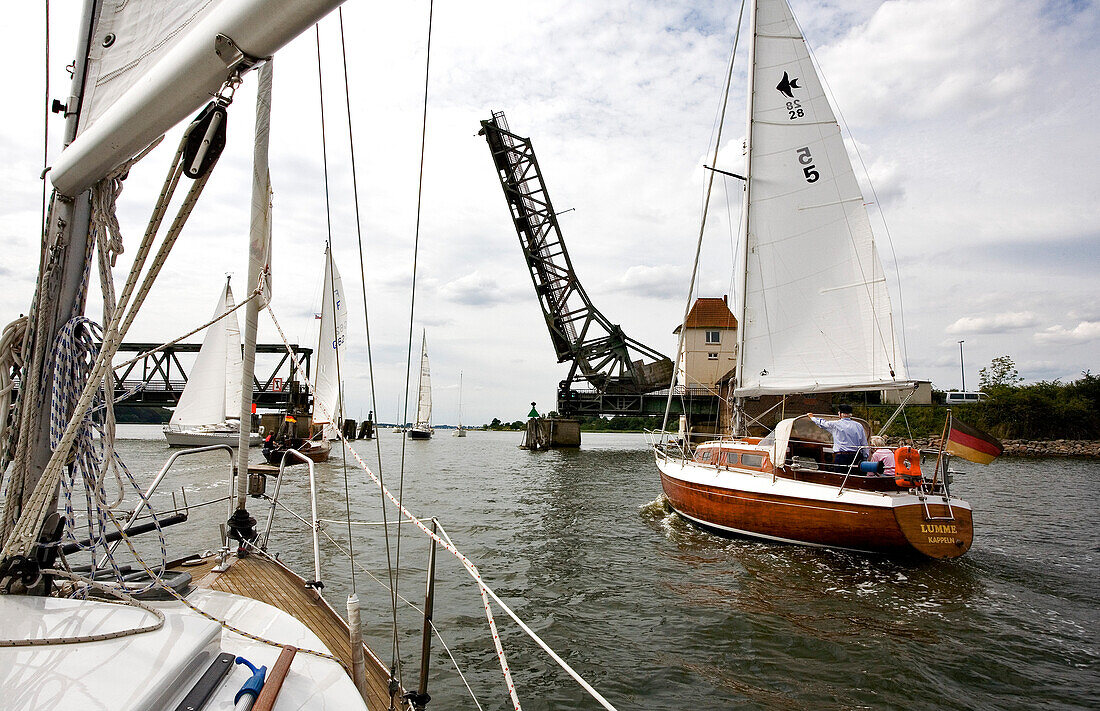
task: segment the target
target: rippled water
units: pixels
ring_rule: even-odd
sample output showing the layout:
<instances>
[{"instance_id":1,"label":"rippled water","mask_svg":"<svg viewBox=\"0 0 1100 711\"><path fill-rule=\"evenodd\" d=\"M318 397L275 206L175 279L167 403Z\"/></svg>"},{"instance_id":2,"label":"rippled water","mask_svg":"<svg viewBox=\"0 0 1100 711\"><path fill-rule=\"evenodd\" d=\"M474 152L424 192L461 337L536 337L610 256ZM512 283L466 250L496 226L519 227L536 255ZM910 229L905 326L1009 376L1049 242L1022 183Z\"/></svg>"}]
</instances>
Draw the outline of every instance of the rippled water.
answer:
<instances>
[{"instance_id":1,"label":"rippled water","mask_svg":"<svg viewBox=\"0 0 1100 711\"><path fill-rule=\"evenodd\" d=\"M640 435L586 434L580 451L529 452L517 449L519 434L474 432L463 440L441 430L431 442L408 442L403 488L406 505L421 517L437 516L458 547L479 566L486 581L526 622L619 709L743 708L752 709L1100 709L1100 577L1097 572L1100 463L1080 460L1004 459L988 467L966 464L954 487L975 509L975 543L967 556L955 562L899 562L869 556L720 537L696 529L665 510L653 460ZM455 558L440 551L435 621L484 709L511 709L477 589ZM521 702L526 709L600 708L497 609L496 617ZM371 645L384 661L391 660L392 615L385 583L388 575L382 526L357 526L352 539L363 571L355 575ZM477 708L438 642L432 647L431 708ZM427 549L424 535L404 525L401 537L400 595L421 606ZM308 579L313 561L308 531L285 511L277 512L272 548ZM168 452L154 428L128 427L120 447L136 470L159 467ZM224 495L219 471L184 462L164 487L185 485L190 504ZM317 468L322 518L345 518L344 477L339 457ZM187 525L200 532L171 538L174 551L214 546L226 510L220 504L198 511ZM415 687L419 657L420 615L402 604L398 637L406 687ZM352 584L347 560L328 543L322 548L326 594L339 610ZM366 523L382 520L377 490L349 463L352 518ZM300 467L282 485L286 505L309 517L307 472ZM383 472L392 491L399 488L400 435L382 432ZM347 525L328 524L333 539L347 546ZM357 442L355 446L374 464L374 442ZM256 505L251 510L262 521L267 512Z\"/></svg>"}]
</instances>

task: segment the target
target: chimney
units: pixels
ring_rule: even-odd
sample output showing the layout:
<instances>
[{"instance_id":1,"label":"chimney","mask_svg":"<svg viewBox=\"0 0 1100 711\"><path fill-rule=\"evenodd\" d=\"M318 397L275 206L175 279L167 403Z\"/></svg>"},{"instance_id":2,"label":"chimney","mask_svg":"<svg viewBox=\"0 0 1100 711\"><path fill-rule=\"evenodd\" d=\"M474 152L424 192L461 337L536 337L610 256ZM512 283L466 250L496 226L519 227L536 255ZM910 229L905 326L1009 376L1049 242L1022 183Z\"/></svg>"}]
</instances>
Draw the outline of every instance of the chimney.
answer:
<instances>
[{"instance_id":1,"label":"chimney","mask_svg":"<svg viewBox=\"0 0 1100 711\"><path fill-rule=\"evenodd\" d=\"M727 302L728 296L729 295L723 295L722 299L724 303L726 303L728 306L728 300Z\"/></svg>"}]
</instances>

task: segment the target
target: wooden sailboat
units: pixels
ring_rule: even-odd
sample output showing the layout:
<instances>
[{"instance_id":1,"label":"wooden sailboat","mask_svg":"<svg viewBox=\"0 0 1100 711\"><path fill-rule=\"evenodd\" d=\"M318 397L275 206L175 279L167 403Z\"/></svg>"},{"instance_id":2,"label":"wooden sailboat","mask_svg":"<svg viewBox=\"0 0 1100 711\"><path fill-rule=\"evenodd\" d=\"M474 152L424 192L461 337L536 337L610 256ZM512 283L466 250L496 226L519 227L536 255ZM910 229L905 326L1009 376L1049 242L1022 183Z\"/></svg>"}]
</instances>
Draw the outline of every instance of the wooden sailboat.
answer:
<instances>
[{"instance_id":1,"label":"wooden sailboat","mask_svg":"<svg viewBox=\"0 0 1100 711\"><path fill-rule=\"evenodd\" d=\"M874 390L910 387L893 329L889 297L866 210L837 123L787 0L754 0L751 7L748 138L742 245L738 363L734 395L738 398L799 393ZM911 476L885 477L864 474L859 468L833 469L828 460L829 435L803 417L782 420L767 437L714 440L692 451L665 445L656 447L656 462L669 504L680 516L713 530L787 542L883 553L917 553L935 558L954 558L967 552L974 536L971 507L951 494L946 454L939 452L923 478L919 454L898 449L897 460L908 464Z\"/></svg>"},{"instance_id":2,"label":"wooden sailboat","mask_svg":"<svg viewBox=\"0 0 1100 711\"><path fill-rule=\"evenodd\" d=\"M458 423L455 431L454 436L463 438L467 436L467 432L465 427L462 422L462 373L460 370L459 396L458 417Z\"/></svg>"},{"instance_id":3,"label":"wooden sailboat","mask_svg":"<svg viewBox=\"0 0 1100 711\"><path fill-rule=\"evenodd\" d=\"M236 313L231 313L209 327L183 392L168 425L162 431L168 443L172 447L224 444L234 447L238 446L240 426L241 380L241 337ZM235 304L228 277L214 314L215 319L233 309ZM249 432L248 446L260 445L262 434Z\"/></svg>"},{"instance_id":4,"label":"wooden sailboat","mask_svg":"<svg viewBox=\"0 0 1100 711\"><path fill-rule=\"evenodd\" d=\"M408 429L408 435L411 439L426 440L431 438L434 431L431 424L432 406L432 399L430 371L426 346L426 331L422 335L422 351L420 363L420 372L418 382L418 393L417 416L414 425Z\"/></svg>"}]
</instances>

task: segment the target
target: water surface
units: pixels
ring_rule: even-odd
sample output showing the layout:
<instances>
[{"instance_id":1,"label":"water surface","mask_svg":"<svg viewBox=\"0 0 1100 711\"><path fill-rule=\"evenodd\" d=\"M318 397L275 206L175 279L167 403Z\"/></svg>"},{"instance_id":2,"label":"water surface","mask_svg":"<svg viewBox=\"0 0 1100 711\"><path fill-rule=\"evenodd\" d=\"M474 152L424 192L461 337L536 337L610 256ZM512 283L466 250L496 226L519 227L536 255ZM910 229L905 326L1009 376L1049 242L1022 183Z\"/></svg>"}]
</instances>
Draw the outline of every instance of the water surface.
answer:
<instances>
[{"instance_id":1,"label":"water surface","mask_svg":"<svg viewBox=\"0 0 1100 711\"><path fill-rule=\"evenodd\" d=\"M665 510L654 463L640 435L585 433L582 449L538 453L518 450L519 433L473 433L461 440L443 429L429 442L407 442L402 483L400 434L381 432L382 470L387 484L417 516L437 516L460 550L478 565L486 581L531 627L619 709L883 709L1100 709L1100 578L1097 573L1100 464L1087 460L1002 459L987 467L961 462L954 490L975 507L975 542L967 556L954 562L901 562L863 555L720 537L697 529ZM454 557L439 552L435 623L484 709L511 709L476 585ZM600 708L497 608L496 619L521 702L526 709ZM392 657L392 622L384 528L367 524L352 529L368 642L388 664ZM224 495L223 456L206 455L182 464L164 486L185 487L190 504ZM432 649L431 708L477 708L438 639ZM303 524L282 510L276 513L272 549L306 577L312 577L312 544ZM423 603L426 538L410 526L402 526L399 592L417 607ZM168 453L155 427L123 427L121 447L136 471L159 467ZM321 518L345 519L345 472L339 456L317 468ZM415 687L419 661L420 613L402 603L398 612L399 652L406 687ZM347 479L352 519L369 524L383 520L377 490L348 458ZM189 535L169 540L176 552L215 546L225 503L194 512ZM326 597L340 610L352 584L348 560L326 541L321 554ZM308 519L307 471L299 466L284 482L281 500ZM347 548L347 524L326 524L327 533ZM375 442L357 442L354 447L376 468ZM390 526L390 559L396 559L397 526ZM259 501L250 510L263 523L267 511Z\"/></svg>"}]
</instances>

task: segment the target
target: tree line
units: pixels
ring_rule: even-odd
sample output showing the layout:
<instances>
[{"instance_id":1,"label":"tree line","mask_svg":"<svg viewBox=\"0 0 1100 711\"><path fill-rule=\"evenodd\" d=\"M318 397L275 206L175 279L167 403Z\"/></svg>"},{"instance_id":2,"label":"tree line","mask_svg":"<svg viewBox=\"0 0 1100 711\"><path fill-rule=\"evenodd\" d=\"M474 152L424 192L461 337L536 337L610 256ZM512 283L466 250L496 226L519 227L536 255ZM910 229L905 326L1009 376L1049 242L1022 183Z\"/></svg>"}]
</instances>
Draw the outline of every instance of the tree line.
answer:
<instances>
[{"instance_id":1,"label":"tree line","mask_svg":"<svg viewBox=\"0 0 1100 711\"><path fill-rule=\"evenodd\" d=\"M1002 439L1054 440L1059 439L1100 439L1100 377L1087 370L1074 380L1063 383L1060 379L1025 384L1010 356L1002 356L993 359L989 367L980 369L980 390L987 396L980 402L952 407L953 416ZM942 404L929 407L909 407L889 428L887 435L923 437L940 435L946 416L946 408ZM882 420L887 407L857 407L864 419Z\"/></svg>"}]
</instances>

